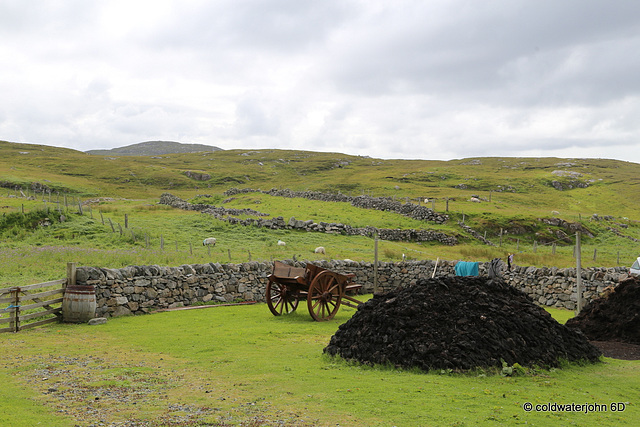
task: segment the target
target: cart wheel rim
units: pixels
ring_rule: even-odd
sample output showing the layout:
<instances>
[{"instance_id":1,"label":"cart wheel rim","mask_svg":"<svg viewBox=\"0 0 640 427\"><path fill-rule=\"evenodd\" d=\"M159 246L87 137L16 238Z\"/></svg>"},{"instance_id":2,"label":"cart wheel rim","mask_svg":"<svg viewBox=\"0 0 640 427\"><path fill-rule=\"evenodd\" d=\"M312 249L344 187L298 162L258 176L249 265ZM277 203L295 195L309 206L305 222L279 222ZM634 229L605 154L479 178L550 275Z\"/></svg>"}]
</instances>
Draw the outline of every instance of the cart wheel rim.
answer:
<instances>
[{"instance_id":1,"label":"cart wheel rim","mask_svg":"<svg viewBox=\"0 0 640 427\"><path fill-rule=\"evenodd\" d=\"M343 287L340 283L336 274L330 271L323 271L315 277L310 286L307 300L309 312L313 319L317 321L326 321L332 319L338 311L342 297Z\"/></svg>"},{"instance_id":2,"label":"cart wheel rim","mask_svg":"<svg viewBox=\"0 0 640 427\"><path fill-rule=\"evenodd\" d=\"M273 315L278 316L285 314L289 314L295 311L298 305L298 298L286 285L282 285L276 282L269 281L266 288L265 297L268 306Z\"/></svg>"}]
</instances>

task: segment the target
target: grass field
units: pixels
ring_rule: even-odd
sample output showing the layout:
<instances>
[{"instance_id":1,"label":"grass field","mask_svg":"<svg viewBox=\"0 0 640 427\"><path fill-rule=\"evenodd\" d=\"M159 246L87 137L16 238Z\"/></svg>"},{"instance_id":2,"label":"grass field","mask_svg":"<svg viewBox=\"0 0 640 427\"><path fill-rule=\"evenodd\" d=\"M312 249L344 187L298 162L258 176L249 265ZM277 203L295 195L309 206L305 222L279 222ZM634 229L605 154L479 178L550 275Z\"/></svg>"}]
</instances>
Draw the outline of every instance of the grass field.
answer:
<instances>
[{"instance_id":1,"label":"grass field","mask_svg":"<svg viewBox=\"0 0 640 427\"><path fill-rule=\"evenodd\" d=\"M325 246L328 258L373 261L373 238L235 226L209 216L158 205L159 195L167 191L188 201L204 193L218 206L255 209L273 216L386 228L423 228L446 233L460 239L456 247L427 243L379 241L380 261L399 261L403 255L411 259L488 261L514 252L516 265L575 267L573 234L570 229L543 223L552 216L584 229L582 267L628 266L640 252L640 189L637 185L640 165L603 159L491 158L442 161L384 160L340 154L276 150L232 150L209 153L122 157L92 156L69 149L0 142L0 288L32 284L65 277L66 262L110 268L155 264L171 266L212 262L223 263L294 258L316 261L315 246ZM640 393L640 363L605 359L603 363L549 370L532 369L522 376L504 377L495 371L462 374L410 372L358 366L323 356L322 350L338 327L354 312L344 307L332 322L314 323L304 311L282 318L272 317L264 304L250 306L209 308L114 319L101 326L59 324L0 336L0 424L13 426L184 425L398 426L463 425L637 425L640 421L637 398ZM228 198L222 193L231 187L306 190L429 201L436 210L451 217L444 226L420 222L392 213L353 208L350 204L279 198L253 192ZM525 404L606 404L607 412L525 412ZM483 245L461 230L459 220L497 244ZM187 170L211 175L205 182L188 178ZM202 239L213 235L219 242L213 249L201 246ZM550 310L561 323L572 313ZM625 412L614 412L611 404L626 403ZM472 194L482 198L481 204L469 201ZM571 179L562 176L565 169L574 172ZM285 248L275 245L280 238L288 243ZM56 208L63 206L64 222Z\"/></svg>"},{"instance_id":2,"label":"grass field","mask_svg":"<svg viewBox=\"0 0 640 427\"><path fill-rule=\"evenodd\" d=\"M402 371L384 367L363 367L327 357L321 352L339 325L355 312L344 306L333 321L322 323L313 322L304 310L282 317L272 317L264 303L249 306L219 307L159 313L143 316L114 319L100 326L62 324L0 336L0 352L3 362L0 372L0 416L6 425L30 427L34 425L62 426L121 425L128 420L144 425L158 425L424 426L501 425L505 424L603 426L637 425L640 420L637 397L640 390L640 362L606 359L601 363L584 366L573 365L551 370L531 369L523 376L505 377L496 372L453 373ZM601 404L607 406L607 412L526 412L522 407L527 402L540 405L551 403ZM625 412L612 412L610 405L619 402L625 403ZM565 320L568 312L550 309L555 316Z\"/></svg>"}]
</instances>

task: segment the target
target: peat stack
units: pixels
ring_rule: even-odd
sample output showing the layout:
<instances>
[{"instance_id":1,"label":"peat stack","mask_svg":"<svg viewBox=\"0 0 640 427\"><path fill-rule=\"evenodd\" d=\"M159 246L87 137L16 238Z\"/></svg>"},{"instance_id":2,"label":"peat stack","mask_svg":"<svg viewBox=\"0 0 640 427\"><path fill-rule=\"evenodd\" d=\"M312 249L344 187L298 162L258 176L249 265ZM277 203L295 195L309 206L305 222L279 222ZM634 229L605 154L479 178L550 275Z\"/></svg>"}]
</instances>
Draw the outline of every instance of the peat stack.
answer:
<instances>
[{"instance_id":1,"label":"peat stack","mask_svg":"<svg viewBox=\"0 0 640 427\"><path fill-rule=\"evenodd\" d=\"M560 360L597 362L601 354L579 330L568 328L554 320L544 309L536 305L527 295L503 282L480 277L450 277L420 281L415 285L376 296L360 306L352 318L337 330L324 352L368 364L390 364L403 368L468 370L476 368L502 367L502 361L510 365L556 367Z\"/></svg>"},{"instance_id":2,"label":"peat stack","mask_svg":"<svg viewBox=\"0 0 640 427\"><path fill-rule=\"evenodd\" d=\"M598 341L616 341L640 345L640 279L633 277L620 283L612 292L594 300L583 309L578 316L566 322L567 326L578 328L591 340Z\"/></svg>"}]
</instances>

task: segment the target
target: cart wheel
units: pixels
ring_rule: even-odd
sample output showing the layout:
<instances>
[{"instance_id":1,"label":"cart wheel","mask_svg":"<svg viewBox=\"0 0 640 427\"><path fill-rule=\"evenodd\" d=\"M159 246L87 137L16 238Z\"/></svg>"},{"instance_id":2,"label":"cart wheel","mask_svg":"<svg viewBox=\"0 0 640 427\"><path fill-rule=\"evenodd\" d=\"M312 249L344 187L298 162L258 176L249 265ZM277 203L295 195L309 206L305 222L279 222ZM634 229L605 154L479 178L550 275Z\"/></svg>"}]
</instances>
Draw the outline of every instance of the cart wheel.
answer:
<instances>
[{"instance_id":1,"label":"cart wheel","mask_svg":"<svg viewBox=\"0 0 640 427\"><path fill-rule=\"evenodd\" d=\"M317 321L324 321L332 319L338 310L342 299L342 287L336 274L328 269L318 274L313 280L309 288L307 301L309 312L313 319Z\"/></svg>"},{"instance_id":2,"label":"cart wheel","mask_svg":"<svg viewBox=\"0 0 640 427\"><path fill-rule=\"evenodd\" d=\"M296 295L285 285L272 281L268 281L266 288L266 301L269 308L273 315L278 316L283 314L289 314L295 311L298 305L298 300Z\"/></svg>"}]
</instances>

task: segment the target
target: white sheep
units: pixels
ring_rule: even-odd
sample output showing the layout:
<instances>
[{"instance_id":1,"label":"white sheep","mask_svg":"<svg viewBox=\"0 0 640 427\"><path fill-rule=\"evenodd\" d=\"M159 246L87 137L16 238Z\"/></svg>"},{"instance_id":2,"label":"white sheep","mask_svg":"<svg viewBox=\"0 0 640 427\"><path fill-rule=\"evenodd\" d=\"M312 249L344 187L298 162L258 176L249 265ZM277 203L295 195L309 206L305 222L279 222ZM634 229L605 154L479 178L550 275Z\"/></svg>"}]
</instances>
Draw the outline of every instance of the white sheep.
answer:
<instances>
[{"instance_id":1,"label":"white sheep","mask_svg":"<svg viewBox=\"0 0 640 427\"><path fill-rule=\"evenodd\" d=\"M217 240L215 239L217 238L210 237L209 238L205 238L203 241L203 246L208 246L206 245L215 246Z\"/></svg>"},{"instance_id":2,"label":"white sheep","mask_svg":"<svg viewBox=\"0 0 640 427\"><path fill-rule=\"evenodd\" d=\"M283 240L278 240L277 245L280 246L286 246L286 242L282 241Z\"/></svg>"},{"instance_id":3,"label":"white sheep","mask_svg":"<svg viewBox=\"0 0 640 427\"><path fill-rule=\"evenodd\" d=\"M321 246L319 247L317 247L314 251L314 253L322 254L326 254L325 248Z\"/></svg>"}]
</instances>

